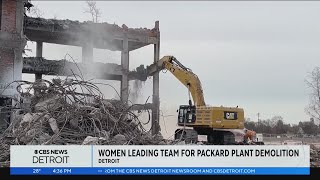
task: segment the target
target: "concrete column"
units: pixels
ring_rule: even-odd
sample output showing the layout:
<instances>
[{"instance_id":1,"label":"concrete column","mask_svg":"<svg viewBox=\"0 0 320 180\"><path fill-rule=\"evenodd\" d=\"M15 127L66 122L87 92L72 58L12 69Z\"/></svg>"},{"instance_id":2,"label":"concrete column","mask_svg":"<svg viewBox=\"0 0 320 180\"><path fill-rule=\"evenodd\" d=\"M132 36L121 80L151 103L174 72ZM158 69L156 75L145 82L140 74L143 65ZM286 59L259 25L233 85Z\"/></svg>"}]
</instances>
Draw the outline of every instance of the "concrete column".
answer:
<instances>
[{"instance_id":1,"label":"concrete column","mask_svg":"<svg viewBox=\"0 0 320 180\"><path fill-rule=\"evenodd\" d=\"M43 42L36 42L36 57L43 57Z\"/></svg>"},{"instance_id":2,"label":"concrete column","mask_svg":"<svg viewBox=\"0 0 320 180\"><path fill-rule=\"evenodd\" d=\"M128 43L128 39L125 37L123 41L123 49L121 53L121 64L123 72L121 82L121 101L127 103L129 94L128 93L129 81L128 77L129 69L129 54Z\"/></svg>"},{"instance_id":3,"label":"concrete column","mask_svg":"<svg viewBox=\"0 0 320 180\"><path fill-rule=\"evenodd\" d=\"M43 42L36 42L36 57L43 57ZM35 74L35 79L36 81L42 79L42 74L38 73Z\"/></svg>"},{"instance_id":4,"label":"concrete column","mask_svg":"<svg viewBox=\"0 0 320 180\"><path fill-rule=\"evenodd\" d=\"M23 30L24 12L25 14L24 6L24 2L28 1L26 0L17 0L16 3L17 1L16 10L16 31L22 38L24 35Z\"/></svg>"},{"instance_id":5,"label":"concrete column","mask_svg":"<svg viewBox=\"0 0 320 180\"><path fill-rule=\"evenodd\" d=\"M26 43L23 33L23 25L24 11L23 4L24 0L2 0L2 8L0 12L1 14L0 43L0 62L1 66L0 71L0 102L1 106L11 105L15 106L20 99L19 94L16 90L16 83L11 82L22 79L22 53ZM10 121L10 116L13 114L9 113L3 117L0 113L0 127L7 126L7 122L4 121Z\"/></svg>"},{"instance_id":6,"label":"concrete column","mask_svg":"<svg viewBox=\"0 0 320 180\"><path fill-rule=\"evenodd\" d=\"M160 109L159 90L159 72L158 72L153 75L153 101L152 120L152 134L154 135L159 133L160 131L159 118L160 120L160 112L159 114ZM154 43L154 62L155 62L159 61L160 55L160 32L158 35L158 41L155 45ZM159 22L157 21L155 26L156 26L157 29L159 29Z\"/></svg>"},{"instance_id":7,"label":"concrete column","mask_svg":"<svg viewBox=\"0 0 320 180\"><path fill-rule=\"evenodd\" d=\"M22 76L22 52L26 44L26 41L20 32L24 31L23 30L23 0L16 1L6 0L2 0L1 22L0 39L1 43L0 50L0 62L1 66L0 71L0 96L7 96L11 97L18 96L15 88L17 83L11 83L17 80L21 80Z\"/></svg>"},{"instance_id":8,"label":"concrete column","mask_svg":"<svg viewBox=\"0 0 320 180\"><path fill-rule=\"evenodd\" d=\"M21 80L19 79L15 79L17 78L19 74L18 73L15 77L15 71L14 69L16 61L17 63L14 52L15 53L13 49L8 49L4 47L0 47L0 62L1 66L0 71L0 97L3 96L9 96L11 97L17 94L15 90L15 83L11 83L16 80ZM21 70L20 73L22 72Z\"/></svg>"}]
</instances>

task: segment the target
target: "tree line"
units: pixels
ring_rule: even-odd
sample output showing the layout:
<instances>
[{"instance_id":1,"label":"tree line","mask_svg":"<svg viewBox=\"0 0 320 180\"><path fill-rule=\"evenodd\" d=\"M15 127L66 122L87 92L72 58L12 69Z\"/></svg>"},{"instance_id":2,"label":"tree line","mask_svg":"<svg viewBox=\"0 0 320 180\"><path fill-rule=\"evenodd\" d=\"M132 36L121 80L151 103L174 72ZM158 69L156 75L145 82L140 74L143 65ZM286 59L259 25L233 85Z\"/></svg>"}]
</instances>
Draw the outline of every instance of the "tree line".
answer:
<instances>
[{"instance_id":1,"label":"tree line","mask_svg":"<svg viewBox=\"0 0 320 180\"><path fill-rule=\"evenodd\" d=\"M299 124L288 124L284 123L283 118L280 116L274 116L273 118L264 120L260 120L257 122L251 121L250 119L246 119L245 124L245 128L256 131L257 133L274 134L298 134L303 135L301 134L315 135L320 134L320 126L315 124L315 122L313 118L310 119L310 121L299 122Z\"/></svg>"}]
</instances>

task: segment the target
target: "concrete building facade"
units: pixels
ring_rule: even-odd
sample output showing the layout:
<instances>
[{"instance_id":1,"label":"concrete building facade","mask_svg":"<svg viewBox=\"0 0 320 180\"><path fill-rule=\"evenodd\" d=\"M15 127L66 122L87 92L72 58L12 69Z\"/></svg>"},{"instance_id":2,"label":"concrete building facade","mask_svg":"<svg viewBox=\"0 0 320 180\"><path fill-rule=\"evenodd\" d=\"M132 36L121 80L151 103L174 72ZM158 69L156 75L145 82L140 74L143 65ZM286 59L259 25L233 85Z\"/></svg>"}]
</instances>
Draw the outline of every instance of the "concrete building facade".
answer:
<instances>
[{"instance_id":1,"label":"concrete building facade","mask_svg":"<svg viewBox=\"0 0 320 180\"><path fill-rule=\"evenodd\" d=\"M14 86L7 87L11 82L22 79L22 73L30 73L35 74L35 79L41 79L43 74L60 75L68 75L75 66L84 68L80 70L86 71L87 67L96 68L103 68L104 74L93 74L96 78L121 81L121 85L120 92L122 101L127 103L129 95L129 81L136 79L145 81L148 75L143 70L129 71L130 51L150 45L154 45L154 57L153 62L159 61L160 43L160 37L159 22L157 21L152 29L142 28L129 28L124 25L120 27L117 25L105 23L82 22L66 20L59 20L27 17L24 12L29 3L25 0L0 0L1 21L0 40L0 91L3 91L1 98L3 99L17 95ZM50 43L82 47L82 62L76 65L72 62L66 62L70 65L62 70L58 64L62 62L58 60L47 60L42 58L43 50L43 43ZM152 103L141 107L148 109L152 109L152 133L156 135L159 131L159 73L153 74L153 94ZM93 48L121 51L121 58L118 65L105 63L106 64L96 63L93 58ZM36 57L23 58L22 55L27 40L36 42Z\"/></svg>"}]
</instances>

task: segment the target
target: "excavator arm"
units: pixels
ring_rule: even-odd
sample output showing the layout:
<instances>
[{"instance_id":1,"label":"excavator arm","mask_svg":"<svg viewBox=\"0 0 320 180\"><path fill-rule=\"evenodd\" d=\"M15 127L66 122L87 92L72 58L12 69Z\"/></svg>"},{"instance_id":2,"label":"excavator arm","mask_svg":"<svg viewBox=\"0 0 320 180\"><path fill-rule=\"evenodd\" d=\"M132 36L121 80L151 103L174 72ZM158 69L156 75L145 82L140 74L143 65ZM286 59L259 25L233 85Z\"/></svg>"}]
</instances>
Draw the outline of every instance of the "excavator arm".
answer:
<instances>
[{"instance_id":1,"label":"excavator arm","mask_svg":"<svg viewBox=\"0 0 320 180\"><path fill-rule=\"evenodd\" d=\"M155 74L155 73L165 69L171 72L182 84L186 86L191 94L195 106L203 106L207 105L205 103L202 86L200 81L197 75L192 72L191 69L187 68L178 61L175 57L171 56L165 56L158 61L158 62L151 65L147 67L148 74L151 75ZM189 103L191 106L190 102Z\"/></svg>"}]
</instances>

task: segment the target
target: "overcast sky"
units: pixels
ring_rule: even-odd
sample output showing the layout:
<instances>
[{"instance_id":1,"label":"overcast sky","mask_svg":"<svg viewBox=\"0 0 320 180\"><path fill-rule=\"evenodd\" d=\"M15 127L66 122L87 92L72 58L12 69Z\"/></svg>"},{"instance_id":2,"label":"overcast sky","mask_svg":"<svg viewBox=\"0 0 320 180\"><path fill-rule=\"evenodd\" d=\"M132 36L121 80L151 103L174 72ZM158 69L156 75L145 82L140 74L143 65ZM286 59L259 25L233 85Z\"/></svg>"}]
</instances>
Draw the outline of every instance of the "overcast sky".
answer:
<instances>
[{"instance_id":1,"label":"overcast sky","mask_svg":"<svg viewBox=\"0 0 320 180\"><path fill-rule=\"evenodd\" d=\"M173 2L118 2L98 1L97 4L103 13L100 20L120 25L125 24L129 27L142 27L153 28L155 21L160 20L161 42L160 56L173 55L186 66L192 69L201 79L207 104L217 106L238 106L245 109L245 116L256 121L258 111L262 119L267 119L277 115L282 116L287 123L296 123L309 120L304 110L308 102L308 90L304 81L307 75L315 66L319 66L320 52L320 2L218 2L183 2L179 1ZM90 15L84 13L86 6L84 1L32 1L43 13L43 17L84 21L90 20ZM181 104L185 104L188 100L187 89L169 73L160 73L160 102L165 115L175 115L175 109ZM44 56L49 59L63 58L67 52L77 59L81 59L81 48L46 44L44 48ZM130 52L130 70L142 64L149 65L153 60L153 46L149 46ZM120 63L120 52L97 50L94 55L96 61ZM151 78L145 84L140 102L144 102L152 93ZM176 124L176 117L172 117L169 123ZM34 49L35 44L29 43L28 47ZM31 78L25 74L25 78Z\"/></svg>"}]
</instances>

